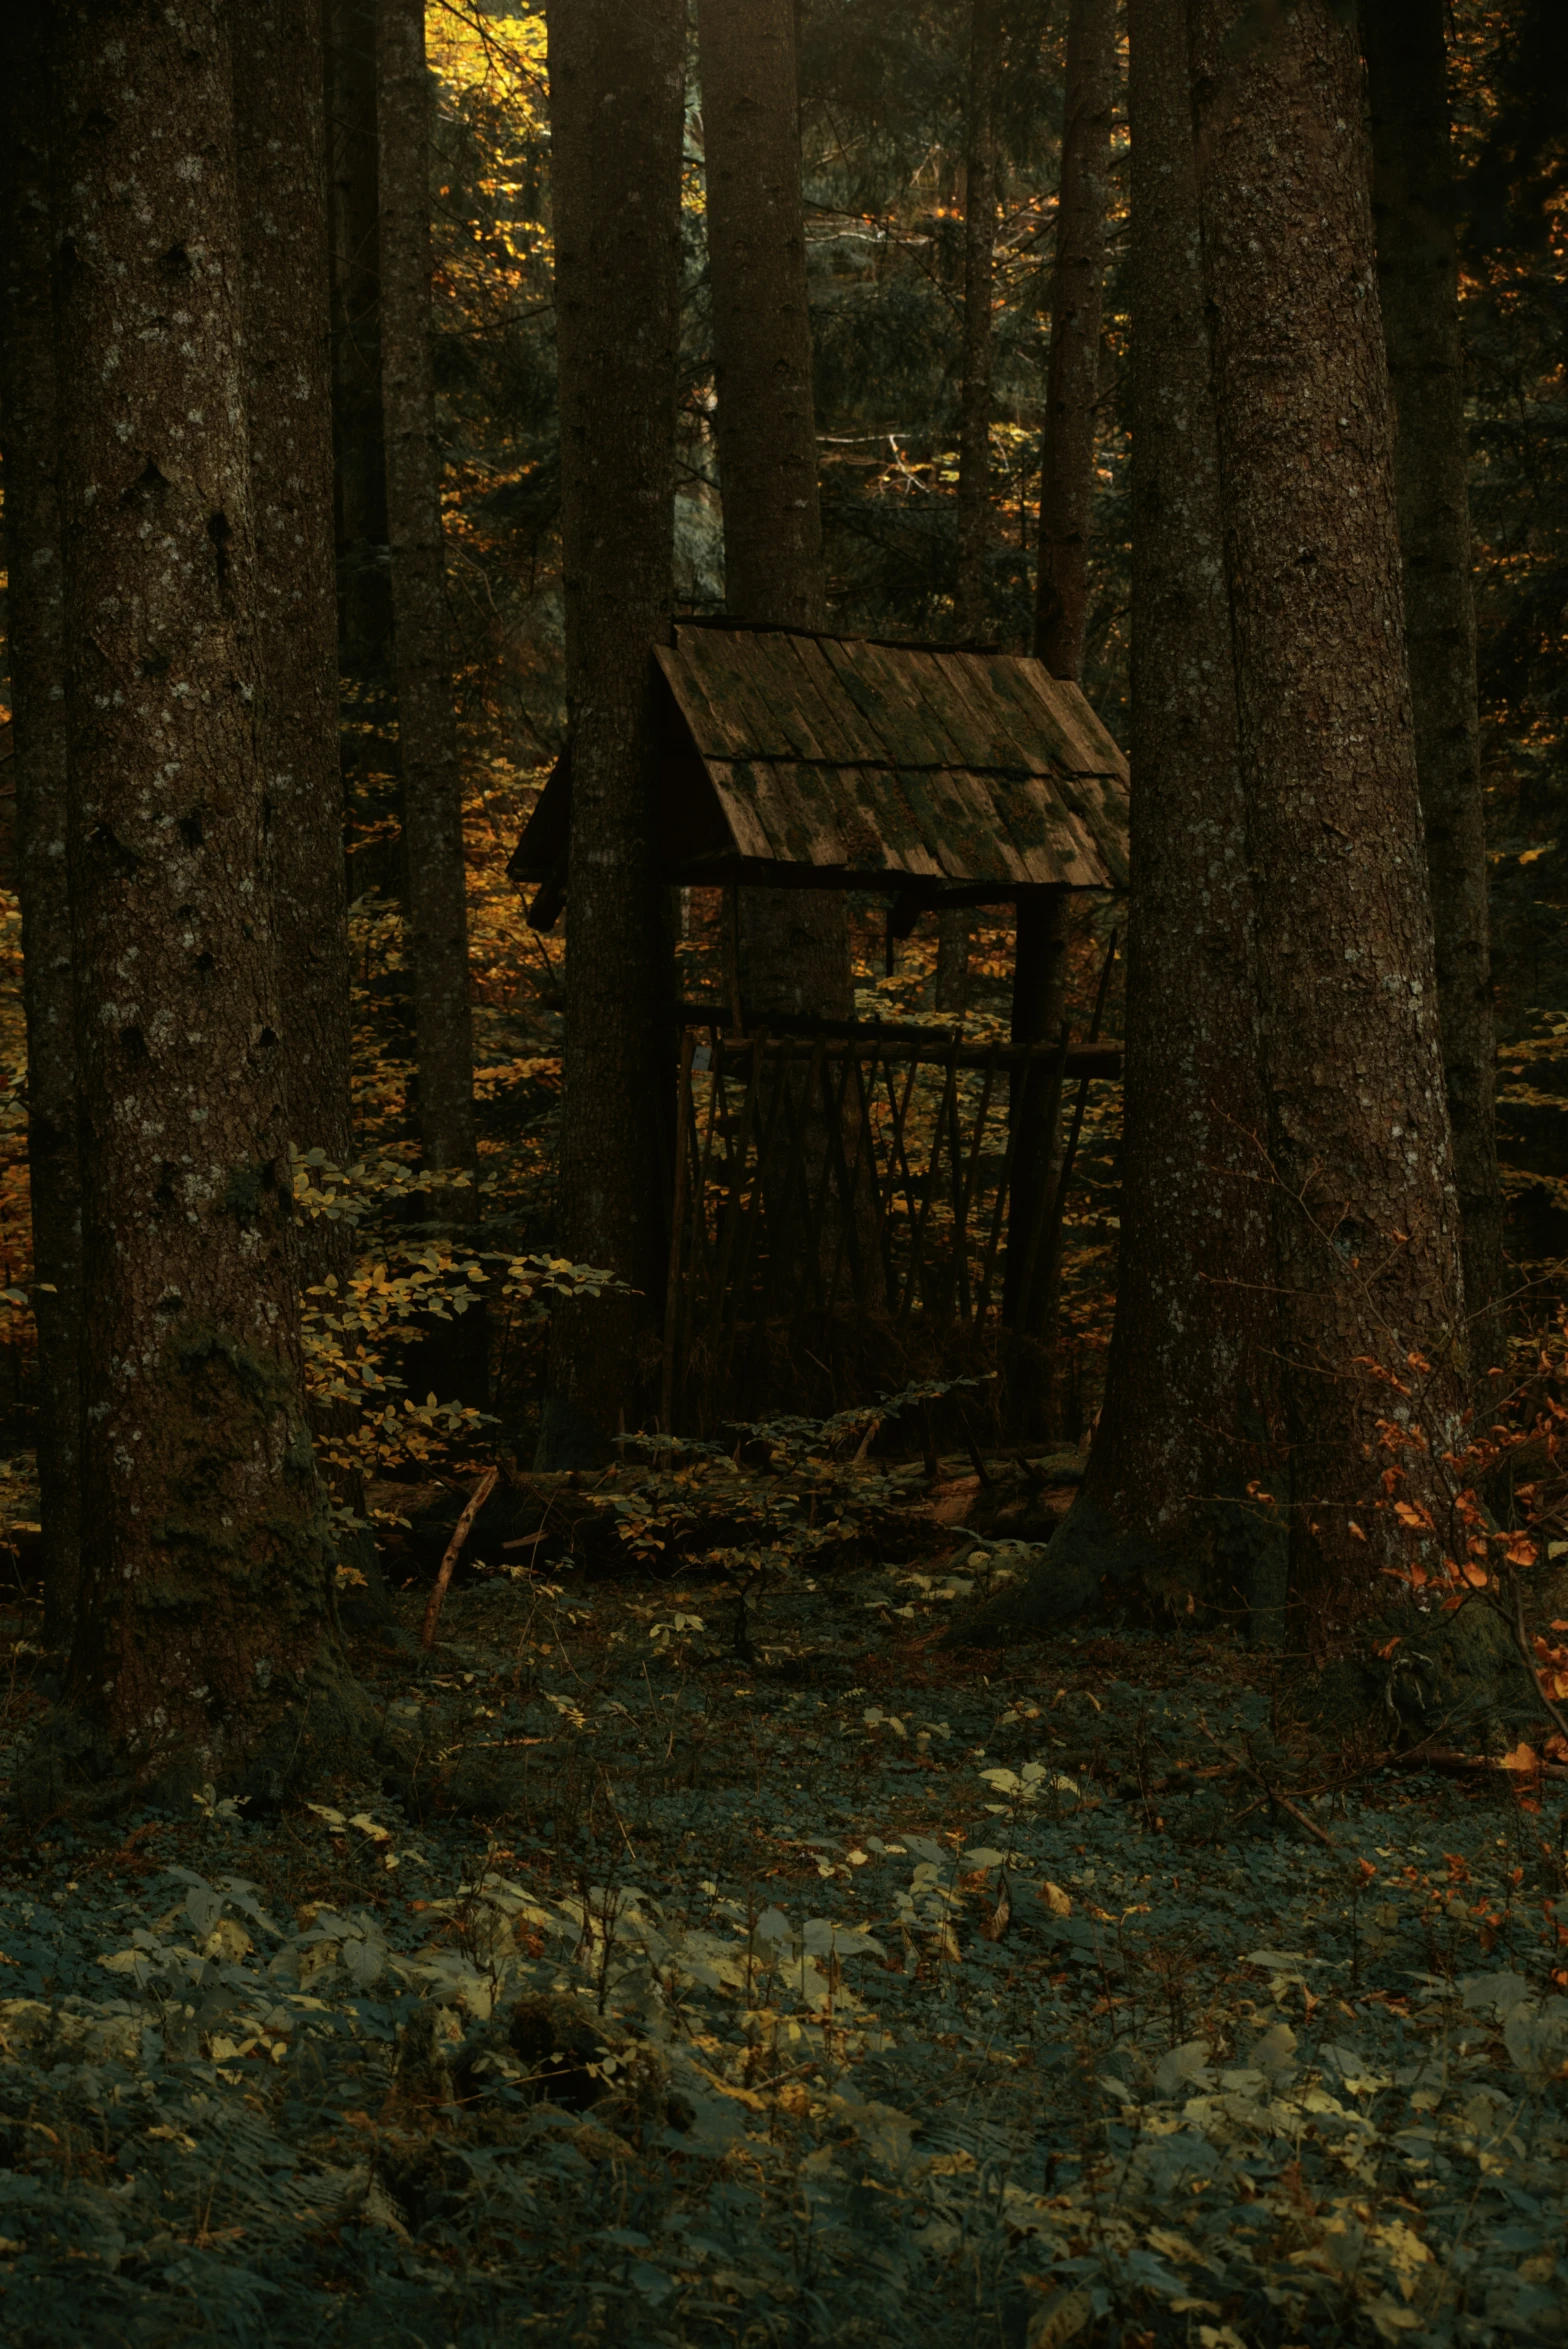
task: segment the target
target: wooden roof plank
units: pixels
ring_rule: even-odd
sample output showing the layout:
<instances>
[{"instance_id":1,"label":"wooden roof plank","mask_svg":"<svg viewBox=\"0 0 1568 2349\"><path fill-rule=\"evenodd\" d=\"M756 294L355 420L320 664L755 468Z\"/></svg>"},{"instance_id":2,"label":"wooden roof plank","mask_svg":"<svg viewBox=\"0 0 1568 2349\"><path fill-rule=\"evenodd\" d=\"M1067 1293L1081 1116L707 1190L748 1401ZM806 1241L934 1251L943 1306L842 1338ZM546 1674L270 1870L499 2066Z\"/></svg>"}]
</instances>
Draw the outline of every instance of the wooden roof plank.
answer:
<instances>
[{"instance_id":1,"label":"wooden roof plank","mask_svg":"<svg viewBox=\"0 0 1568 2349\"><path fill-rule=\"evenodd\" d=\"M899 768L952 765L956 748L926 705L913 676L916 656L871 642L851 643L841 649L866 687L878 696L882 710L882 734L890 763Z\"/></svg>"},{"instance_id":2,"label":"wooden roof plank","mask_svg":"<svg viewBox=\"0 0 1568 2349\"><path fill-rule=\"evenodd\" d=\"M701 690L706 708L721 717L725 732L719 754L747 758L797 757L798 750L776 717L739 648L747 642L743 632L689 629L678 631L676 653L680 678L691 681ZM699 750L709 748L699 733Z\"/></svg>"},{"instance_id":3,"label":"wooden roof plank","mask_svg":"<svg viewBox=\"0 0 1568 2349\"><path fill-rule=\"evenodd\" d=\"M821 763L838 764L857 756L830 695L823 691L810 664L800 656L811 640L783 632L767 635L759 633L754 641L778 701L789 706L792 727L802 736L802 755Z\"/></svg>"},{"instance_id":4,"label":"wooden roof plank","mask_svg":"<svg viewBox=\"0 0 1568 2349\"><path fill-rule=\"evenodd\" d=\"M1044 778L1011 785L999 779L987 778L999 818L1036 883L1077 887L1105 886L1108 878L1096 839L1065 802L1057 786Z\"/></svg>"},{"instance_id":5,"label":"wooden roof plank","mask_svg":"<svg viewBox=\"0 0 1568 2349\"><path fill-rule=\"evenodd\" d=\"M747 732L735 714L726 708L721 689L717 696L700 668L686 659L683 646L678 642L676 647L655 646L655 658L689 730L698 753L705 758L730 759L748 754Z\"/></svg>"},{"instance_id":6,"label":"wooden roof plank","mask_svg":"<svg viewBox=\"0 0 1568 2349\"><path fill-rule=\"evenodd\" d=\"M947 680L972 713L986 747L986 755L977 768L1016 774L1042 774L1051 772L1053 763L1042 729L1024 722L996 695L983 656L955 652L944 664Z\"/></svg>"},{"instance_id":7,"label":"wooden roof plank","mask_svg":"<svg viewBox=\"0 0 1568 2349\"><path fill-rule=\"evenodd\" d=\"M1079 709L1083 696L1072 682L1054 678L1039 659L1020 658L995 679L997 689L1029 715L1051 742L1059 762L1069 773L1086 774L1105 770L1100 751L1090 742L1080 724Z\"/></svg>"},{"instance_id":8,"label":"wooden roof plank","mask_svg":"<svg viewBox=\"0 0 1568 2349\"><path fill-rule=\"evenodd\" d=\"M825 705L831 709L843 739L841 762L880 763L885 755L876 727L863 716L856 698L847 692L820 639L797 636L792 640L796 656Z\"/></svg>"},{"instance_id":9,"label":"wooden roof plank","mask_svg":"<svg viewBox=\"0 0 1568 2349\"><path fill-rule=\"evenodd\" d=\"M738 853L741 857L774 859L776 852L768 832L756 808L755 795L748 782L749 769L732 762L709 759L705 765Z\"/></svg>"},{"instance_id":10,"label":"wooden roof plank","mask_svg":"<svg viewBox=\"0 0 1568 2349\"><path fill-rule=\"evenodd\" d=\"M953 748L952 765L967 769L983 769L990 761L991 744L984 726L950 672L949 656L931 653L918 656L910 664L917 690Z\"/></svg>"},{"instance_id":11,"label":"wooden roof plank","mask_svg":"<svg viewBox=\"0 0 1568 2349\"><path fill-rule=\"evenodd\" d=\"M891 768L858 767L840 771L840 789L869 835L879 841L882 868L941 880L945 869L911 803L901 775ZM869 870L858 842L850 841L851 864Z\"/></svg>"}]
</instances>

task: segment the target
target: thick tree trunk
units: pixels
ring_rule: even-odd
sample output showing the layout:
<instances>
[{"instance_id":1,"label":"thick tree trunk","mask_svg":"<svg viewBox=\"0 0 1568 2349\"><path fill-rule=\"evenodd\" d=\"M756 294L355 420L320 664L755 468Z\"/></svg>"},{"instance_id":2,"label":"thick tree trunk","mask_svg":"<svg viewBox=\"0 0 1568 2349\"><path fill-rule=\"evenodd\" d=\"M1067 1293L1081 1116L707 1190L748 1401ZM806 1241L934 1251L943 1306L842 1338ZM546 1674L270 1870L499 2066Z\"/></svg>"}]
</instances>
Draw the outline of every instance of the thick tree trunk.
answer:
<instances>
[{"instance_id":1,"label":"thick tree trunk","mask_svg":"<svg viewBox=\"0 0 1568 2349\"><path fill-rule=\"evenodd\" d=\"M1370 87L1379 286L1395 416L1394 456L1415 738L1434 927L1439 1019L1453 1143L1473 1366L1484 1369L1497 1358L1503 1217L1494 1114L1495 1044L1490 976L1486 845L1481 787L1457 244L1442 0L1365 0L1360 19Z\"/></svg>"},{"instance_id":2,"label":"thick tree trunk","mask_svg":"<svg viewBox=\"0 0 1568 2349\"><path fill-rule=\"evenodd\" d=\"M41 1510L46 1638L56 1648L69 1640L75 1604L81 1537L80 1449L81 1235L69 902L64 842L66 814L65 633L56 473L57 437L49 217L49 13L42 9L7 10L0 39L0 172L0 429L3 433L10 662L15 745L17 874L22 916L24 1010L27 1040L28 1155L38 1349L37 1460Z\"/></svg>"},{"instance_id":3,"label":"thick tree trunk","mask_svg":"<svg viewBox=\"0 0 1568 2349\"><path fill-rule=\"evenodd\" d=\"M1387 377L1376 291L1360 64L1354 35L1329 0L1310 0L1261 24L1236 0L1194 0L1195 92L1206 287L1212 324L1222 488L1249 853L1259 897L1259 989L1284 1326L1284 1383L1292 1416L1293 1586L1322 1637L1368 1603L1397 1531L1366 1505L1385 1463L1403 1469L1412 1503L1434 1501L1435 1471L1419 1449L1387 1463L1378 1427L1414 1410L1440 1445L1454 1433L1452 1362L1463 1337L1457 1208L1437 1024L1432 938L1407 675ZM1370 1362L1431 1392L1410 1406L1364 1367ZM1439 1365L1433 1381L1410 1367L1412 1354Z\"/></svg>"},{"instance_id":4,"label":"thick tree trunk","mask_svg":"<svg viewBox=\"0 0 1568 2349\"><path fill-rule=\"evenodd\" d=\"M572 820L567 893L567 986L560 1186L562 1246L572 1257L617 1271L638 1293L565 1307L558 1316L541 1462L567 1466L576 1448L643 1419L654 1390L665 1237L657 1170L665 1150L659 1083L668 1058L661 1020L668 1003L655 837L656 791L652 645L668 638L672 599L675 406L680 307L680 182L684 104L684 0L654 0L631 17L609 0L584 0L551 13L549 38L568 690L571 716Z\"/></svg>"},{"instance_id":5,"label":"thick tree trunk","mask_svg":"<svg viewBox=\"0 0 1568 2349\"><path fill-rule=\"evenodd\" d=\"M1274 1627L1284 1587L1280 1521L1243 1501L1248 1477L1266 1478L1274 1283L1271 1205L1263 1181L1253 898L1246 840L1188 82L1186 0L1128 0L1132 183L1133 710L1132 876L1127 957L1125 1115L1116 1313L1104 1399L1082 1491L1040 1570L1005 1617L1041 1630L1081 1608L1106 1577L1137 1583L1145 1600L1183 1610L1189 1597L1247 1602Z\"/></svg>"},{"instance_id":6,"label":"thick tree trunk","mask_svg":"<svg viewBox=\"0 0 1568 2349\"><path fill-rule=\"evenodd\" d=\"M957 560L953 631L960 641L984 638L988 621L988 567L991 535L990 448L995 217L998 187L994 102L1001 43L1000 0L971 0L969 80L967 110L962 369L959 416L959 473L957 491Z\"/></svg>"},{"instance_id":7,"label":"thick tree trunk","mask_svg":"<svg viewBox=\"0 0 1568 2349\"><path fill-rule=\"evenodd\" d=\"M425 61L423 0L377 0L382 399L405 871L406 945L412 983L418 1127L425 1165L450 1172L476 1167L466 873L441 511L442 460L436 436L431 354L430 143L431 84ZM471 1220L478 1199L472 1191L449 1194L454 1220Z\"/></svg>"},{"instance_id":8,"label":"thick tree trunk","mask_svg":"<svg viewBox=\"0 0 1568 2349\"><path fill-rule=\"evenodd\" d=\"M1094 445L1098 411L1101 318L1116 60L1117 0L1071 0L1067 28L1065 108L1054 261L1042 471L1040 538L1034 650L1054 676L1082 681L1087 619L1087 563L1094 485Z\"/></svg>"},{"instance_id":9,"label":"thick tree trunk","mask_svg":"<svg viewBox=\"0 0 1568 2349\"><path fill-rule=\"evenodd\" d=\"M802 204L792 0L699 0L698 19L707 192L706 223L718 399L716 435L723 500L726 608L737 617L788 627L822 629L826 619ZM748 1015L765 1021L805 1015L846 1018L853 1007L844 899L833 892L745 889L740 893L740 979Z\"/></svg>"},{"instance_id":10,"label":"thick tree trunk","mask_svg":"<svg viewBox=\"0 0 1568 2349\"><path fill-rule=\"evenodd\" d=\"M288 1186L276 980L266 910L264 771L257 731L256 593L240 334L241 265L226 8L210 0L182 9L72 0L58 9L58 328L61 511L68 631L69 837L88 1316L84 1352L87 1549L70 1685L77 1708L99 1732L98 1764L232 1779L246 1764L280 1773L311 1752L310 1698L323 1699L315 1730L337 1729L347 1691L332 1599L332 1550L302 1406L296 1242Z\"/></svg>"},{"instance_id":11,"label":"thick tree trunk","mask_svg":"<svg viewBox=\"0 0 1568 2349\"><path fill-rule=\"evenodd\" d=\"M339 1168L350 1161L350 1029L333 547L329 295L320 0L252 0L233 17L236 142L241 209L246 410L256 562L256 631L262 689L259 710L275 959L289 1137L299 1151L321 1150ZM351 1227L319 1218L300 1227L301 1271L307 1285L348 1272Z\"/></svg>"}]
</instances>

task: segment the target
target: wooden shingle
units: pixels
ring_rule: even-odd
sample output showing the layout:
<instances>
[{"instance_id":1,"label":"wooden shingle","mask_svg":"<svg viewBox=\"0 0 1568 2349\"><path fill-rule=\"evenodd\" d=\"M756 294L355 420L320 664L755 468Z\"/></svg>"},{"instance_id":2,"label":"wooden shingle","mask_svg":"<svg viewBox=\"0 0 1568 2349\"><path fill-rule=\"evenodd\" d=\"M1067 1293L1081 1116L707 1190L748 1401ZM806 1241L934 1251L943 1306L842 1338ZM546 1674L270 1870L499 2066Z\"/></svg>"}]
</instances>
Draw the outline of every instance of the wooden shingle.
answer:
<instances>
[{"instance_id":1,"label":"wooden shingle","mask_svg":"<svg viewBox=\"0 0 1568 2349\"><path fill-rule=\"evenodd\" d=\"M1121 888L1126 882L1127 768L1121 753L1080 692L1028 658L730 626L681 623L655 656L661 681L663 879L887 888L917 901L979 903L1041 888ZM545 883L532 917L547 927L559 906L571 771L564 757L551 776L508 866L514 881Z\"/></svg>"}]
</instances>

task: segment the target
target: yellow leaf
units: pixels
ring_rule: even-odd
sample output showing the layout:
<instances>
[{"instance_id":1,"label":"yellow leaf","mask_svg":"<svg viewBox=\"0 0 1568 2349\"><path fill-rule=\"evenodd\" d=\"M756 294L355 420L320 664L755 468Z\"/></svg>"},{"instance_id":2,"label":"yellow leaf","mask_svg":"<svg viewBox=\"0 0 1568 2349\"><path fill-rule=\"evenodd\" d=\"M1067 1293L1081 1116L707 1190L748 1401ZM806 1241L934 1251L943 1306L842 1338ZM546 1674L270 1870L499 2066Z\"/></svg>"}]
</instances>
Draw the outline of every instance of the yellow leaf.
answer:
<instances>
[{"instance_id":1,"label":"yellow leaf","mask_svg":"<svg viewBox=\"0 0 1568 2349\"><path fill-rule=\"evenodd\" d=\"M1065 1918L1072 1915L1072 1899L1064 1890L1052 1881L1046 1880L1038 1887L1037 1898L1045 1904L1052 1915Z\"/></svg>"},{"instance_id":2,"label":"yellow leaf","mask_svg":"<svg viewBox=\"0 0 1568 2349\"><path fill-rule=\"evenodd\" d=\"M1088 2291L1079 2286L1055 2294L1031 2317L1026 2336L1026 2349L1058 2349L1082 2330L1093 2314L1092 2298Z\"/></svg>"}]
</instances>

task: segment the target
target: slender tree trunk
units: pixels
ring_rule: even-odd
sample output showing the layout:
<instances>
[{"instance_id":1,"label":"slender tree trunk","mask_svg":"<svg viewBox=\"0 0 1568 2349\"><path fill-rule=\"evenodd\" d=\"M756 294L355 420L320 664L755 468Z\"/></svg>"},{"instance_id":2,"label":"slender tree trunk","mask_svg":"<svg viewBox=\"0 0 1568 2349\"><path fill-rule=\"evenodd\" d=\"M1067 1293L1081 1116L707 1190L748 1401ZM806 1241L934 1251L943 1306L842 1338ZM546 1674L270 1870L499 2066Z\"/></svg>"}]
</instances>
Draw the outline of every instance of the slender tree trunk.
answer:
<instances>
[{"instance_id":1,"label":"slender tree trunk","mask_svg":"<svg viewBox=\"0 0 1568 2349\"><path fill-rule=\"evenodd\" d=\"M1263 1177L1253 894L1248 869L1187 65L1186 0L1128 0L1132 171L1133 768L1123 1164L1116 1312L1103 1405L1080 1498L1008 1620L1041 1629L1081 1608L1105 1576L1137 1579L1146 1597L1182 1610L1191 1594L1228 1601L1238 1580L1256 1609L1278 1610L1285 1568L1277 1519L1237 1503L1250 1476L1264 1475L1274 1288L1271 1204Z\"/></svg>"},{"instance_id":2,"label":"slender tree trunk","mask_svg":"<svg viewBox=\"0 0 1568 2349\"><path fill-rule=\"evenodd\" d=\"M295 1234L288 1185L276 982L266 909L265 781L257 728L256 590L240 340L240 249L226 8L211 0L182 9L72 0L59 7L57 304L61 508L69 653L70 873L88 1317L84 1350L87 1549L70 1682L74 1702L99 1733L98 1764L231 1779L247 1764L281 1773L340 1721L347 1682L334 1619L329 1531L303 1413Z\"/></svg>"},{"instance_id":3,"label":"slender tree trunk","mask_svg":"<svg viewBox=\"0 0 1568 2349\"><path fill-rule=\"evenodd\" d=\"M263 691L258 712L289 1136L297 1149L323 1151L340 1168L351 1158L349 976L346 932L333 540L329 293L320 0L251 0L233 17L236 139L241 211L246 409L256 561L256 632ZM301 1267L306 1285L349 1270L351 1227L319 1218L300 1227Z\"/></svg>"},{"instance_id":4,"label":"slender tree trunk","mask_svg":"<svg viewBox=\"0 0 1568 2349\"><path fill-rule=\"evenodd\" d=\"M984 638L988 621L988 568L991 534L990 459L994 245L998 181L994 101L1001 46L1000 0L971 0L969 80L966 135L963 346L959 420L959 473L957 493L957 561L954 630L960 641Z\"/></svg>"},{"instance_id":5,"label":"slender tree trunk","mask_svg":"<svg viewBox=\"0 0 1568 2349\"><path fill-rule=\"evenodd\" d=\"M326 0L326 79L335 517L340 657L345 726L343 754L362 798L370 797L377 776L390 770L392 623L382 414L376 0Z\"/></svg>"},{"instance_id":6,"label":"slender tree trunk","mask_svg":"<svg viewBox=\"0 0 1568 2349\"><path fill-rule=\"evenodd\" d=\"M407 952L412 974L419 1134L426 1166L446 1171L475 1170L476 1153L462 798L451 665L441 507L442 461L437 439L431 358L430 143L431 84L425 61L423 0L377 0L382 396L404 846ZM464 1221L478 1202L470 1191Z\"/></svg>"},{"instance_id":7,"label":"slender tree trunk","mask_svg":"<svg viewBox=\"0 0 1568 2349\"><path fill-rule=\"evenodd\" d=\"M1463 1334L1458 1218L1437 1022L1431 927L1406 664L1386 366L1378 307L1356 36L1329 0L1310 0L1262 22L1238 0L1194 0L1195 94L1207 298L1210 309L1248 851L1258 892L1261 1023L1293 1443L1293 1584L1323 1637L1369 1602L1396 1531L1366 1506L1385 1461L1378 1426L1413 1409L1364 1367L1369 1361L1410 1383L1412 1354L1439 1366L1419 1413L1440 1446L1454 1434L1452 1363ZM1429 1457L1414 1448L1399 1458L1412 1503L1435 1501Z\"/></svg>"},{"instance_id":8,"label":"slender tree trunk","mask_svg":"<svg viewBox=\"0 0 1568 2349\"><path fill-rule=\"evenodd\" d=\"M1094 487L1094 445L1098 411L1101 318L1116 60L1117 0L1070 0L1067 31L1064 123L1051 302L1034 651L1054 676L1082 682L1087 618L1087 561Z\"/></svg>"},{"instance_id":9,"label":"slender tree trunk","mask_svg":"<svg viewBox=\"0 0 1568 2349\"><path fill-rule=\"evenodd\" d=\"M7 10L0 33L0 171L0 426L3 430L10 660L15 744L17 869L23 933L23 992L27 1042L28 1155L38 1349L37 1460L41 1510L46 1636L52 1648L68 1642L74 1612L81 1537L80 1470L81 1221L67 866L63 851L66 813L65 636L57 487L57 433L49 220L49 13L42 9Z\"/></svg>"},{"instance_id":10,"label":"slender tree trunk","mask_svg":"<svg viewBox=\"0 0 1568 2349\"><path fill-rule=\"evenodd\" d=\"M1365 0L1360 21L1370 84L1379 287L1395 417L1394 461L1416 749L1434 926L1438 1007L1458 1191L1472 1364L1483 1368L1496 1359L1503 1225L1494 1114L1495 1043L1490 975L1486 847L1481 783L1454 186L1442 0Z\"/></svg>"},{"instance_id":11,"label":"slender tree trunk","mask_svg":"<svg viewBox=\"0 0 1568 2349\"><path fill-rule=\"evenodd\" d=\"M723 498L726 607L736 617L787 627L822 629L826 618L804 236L792 0L699 0L698 21L707 186L707 237L718 398L716 436ZM804 1015L848 1017L853 1005L844 899L838 892L747 889L740 896L742 991L749 1015L766 1021Z\"/></svg>"},{"instance_id":12,"label":"slender tree trunk","mask_svg":"<svg viewBox=\"0 0 1568 2349\"><path fill-rule=\"evenodd\" d=\"M675 403L680 311L680 182L684 112L684 0L652 0L631 17L612 0L580 0L551 14L549 36L568 691L571 717L572 817L567 896L567 968L560 1190L563 1248L576 1259L611 1268L634 1286L632 1298L591 1300L559 1312L541 1460L558 1465L614 1428L620 1412L637 1425L653 1392L665 1234L656 1169L665 1154L659 1071L668 1058L660 1025L668 1002L655 836L657 780L651 647L668 639L672 599Z\"/></svg>"},{"instance_id":13,"label":"slender tree trunk","mask_svg":"<svg viewBox=\"0 0 1568 2349\"><path fill-rule=\"evenodd\" d=\"M1052 675L1082 683L1087 613L1087 563L1093 496L1101 311L1116 52L1116 0L1071 0L1067 30L1065 110L1051 303L1051 327L1043 443L1040 540L1034 651ZM1014 1409L1022 1422L1043 1433L1051 1418L1049 1368L1039 1349L1054 1320L1059 1278L1058 1234L1047 1226L1057 1181L1057 1121L1044 1065L1013 1082L1011 1112L1017 1126L1006 1279L1007 1313L1022 1343L1013 1367ZM1067 893L1054 891L1019 899L1012 1027L1015 1042L1053 1040L1063 1023L1067 971Z\"/></svg>"},{"instance_id":14,"label":"slender tree trunk","mask_svg":"<svg viewBox=\"0 0 1568 2349\"><path fill-rule=\"evenodd\" d=\"M989 619L988 574L992 528L990 466L995 214L998 194L998 154L994 123L995 88L1001 53L1001 0L971 0L969 78L967 97L963 340L959 419L959 460L954 634L960 642L985 638ZM939 912L935 1010L961 1018L967 1005L969 957L975 915L969 908L950 908Z\"/></svg>"},{"instance_id":15,"label":"slender tree trunk","mask_svg":"<svg viewBox=\"0 0 1568 2349\"><path fill-rule=\"evenodd\" d=\"M967 1008L970 958L975 917L968 907L942 909L938 915L938 947L934 992L934 1009L961 1020Z\"/></svg>"}]
</instances>

